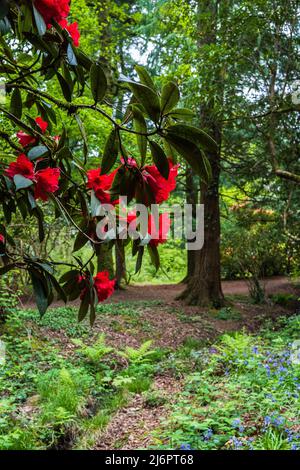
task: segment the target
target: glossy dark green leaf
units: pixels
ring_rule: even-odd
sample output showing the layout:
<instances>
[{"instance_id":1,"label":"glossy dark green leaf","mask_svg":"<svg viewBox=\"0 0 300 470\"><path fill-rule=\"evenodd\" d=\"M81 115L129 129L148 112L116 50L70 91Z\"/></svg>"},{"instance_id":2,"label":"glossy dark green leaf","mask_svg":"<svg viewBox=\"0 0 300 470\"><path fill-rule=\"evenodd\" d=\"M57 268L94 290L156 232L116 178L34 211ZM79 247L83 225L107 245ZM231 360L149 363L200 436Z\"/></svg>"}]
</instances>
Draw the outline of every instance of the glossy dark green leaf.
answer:
<instances>
[{"instance_id":1,"label":"glossy dark green leaf","mask_svg":"<svg viewBox=\"0 0 300 470\"><path fill-rule=\"evenodd\" d=\"M106 93L108 84L107 83L107 79L103 69L99 64L94 64L91 66L90 73L90 81L92 94L94 99L96 103L101 102L104 97Z\"/></svg>"},{"instance_id":2,"label":"glossy dark green leaf","mask_svg":"<svg viewBox=\"0 0 300 470\"><path fill-rule=\"evenodd\" d=\"M22 107L23 109L21 93L19 89L17 88L15 88L12 93L10 105L10 113L17 117L19 119L21 119L22 115Z\"/></svg>"},{"instance_id":3,"label":"glossy dark green leaf","mask_svg":"<svg viewBox=\"0 0 300 470\"><path fill-rule=\"evenodd\" d=\"M211 176L211 171L210 166L206 158L203 154L201 150L197 145L190 141L182 138L173 134L167 135L166 134L165 138L170 145L184 158L194 171L197 174L205 181L209 180Z\"/></svg>"},{"instance_id":4,"label":"glossy dark green leaf","mask_svg":"<svg viewBox=\"0 0 300 470\"><path fill-rule=\"evenodd\" d=\"M139 83L135 83L131 81L128 85L137 100L143 107L146 113L150 119L157 123L160 117L160 101L157 93L147 86Z\"/></svg>"},{"instance_id":5,"label":"glossy dark green leaf","mask_svg":"<svg viewBox=\"0 0 300 470\"><path fill-rule=\"evenodd\" d=\"M195 113L190 110L186 108L174 108L169 114L168 112L168 116L169 116L176 120L190 121L191 120L195 117Z\"/></svg>"},{"instance_id":6,"label":"glossy dark green leaf","mask_svg":"<svg viewBox=\"0 0 300 470\"><path fill-rule=\"evenodd\" d=\"M175 82L168 82L167 84L163 86L161 96L161 110L163 115L167 114L170 111L176 106L180 98L180 95L178 87Z\"/></svg>"},{"instance_id":7,"label":"glossy dark green leaf","mask_svg":"<svg viewBox=\"0 0 300 470\"><path fill-rule=\"evenodd\" d=\"M143 258L144 252L144 246L140 247L139 246L137 259L136 263L135 274L138 274L140 272L142 265Z\"/></svg>"},{"instance_id":8,"label":"glossy dark green leaf","mask_svg":"<svg viewBox=\"0 0 300 470\"><path fill-rule=\"evenodd\" d=\"M25 189L33 185L33 181L21 175L17 174L16 174L13 179L17 190L24 189Z\"/></svg>"},{"instance_id":9,"label":"glossy dark green leaf","mask_svg":"<svg viewBox=\"0 0 300 470\"><path fill-rule=\"evenodd\" d=\"M79 271L75 269L68 271L61 276L59 280L60 283L62 284L70 280L74 280L77 279L78 275L79 275Z\"/></svg>"},{"instance_id":10,"label":"glossy dark green leaf","mask_svg":"<svg viewBox=\"0 0 300 470\"><path fill-rule=\"evenodd\" d=\"M137 106L133 105L132 104L131 109L131 110L133 117L134 130L137 132L136 137L139 150L141 158L141 164L143 165L145 161L146 157L147 147L147 139L146 135L141 135L143 134L147 134L147 127L145 119L142 112L140 110Z\"/></svg>"},{"instance_id":11,"label":"glossy dark green leaf","mask_svg":"<svg viewBox=\"0 0 300 470\"><path fill-rule=\"evenodd\" d=\"M164 151L155 141L149 141L152 157L155 164L161 175L167 180L169 176L169 163Z\"/></svg>"},{"instance_id":12,"label":"glossy dark green leaf","mask_svg":"<svg viewBox=\"0 0 300 470\"><path fill-rule=\"evenodd\" d=\"M147 247L150 257L152 263L155 267L156 271L159 269L160 265L160 260L158 251L156 246L148 244Z\"/></svg>"},{"instance_id":13,"label":"glossy dark green leaf","mask_svg":"<svg viewBox=\"0 0 300 470\"><path fill-rule=\"evenodd\" d=\"M63 95L66 100L66 101L71 102L72 100L72 88L71 86L62 75L58 72L56 74L58 78L59 82Z\"/></svg>"},{"instance_id":14,"label":"glossy dark green leaf","mask_svg":"<svg viewBox=\"0 0 300 470\"><path fill-rule=\"evenodd\" d=\"M0 4L0 20L2 20L7 14L9 10L8 5L8 4L7 0L2 0Z\"/></svg>"},{"instance_id":15,"label":"glossy dark green leaf","mask_svg":"<svg viewBox=\"0 0 300 470\"><path fill-rule=\"evenodd\" d=\"M117 132L114 128L109 135L105 145L102 159L101 164L101 174L105 174L109 172L114 165L117 159L119 149L118 134Z\"/></svg>"},{"instance_id":16,"label":"glossy dark green leaf","mask_svg":"<svg viewBox=\"0 0 300 470\"><path fill-rule=\"evenodd\" d=\"M37 275L36 271L31 269L29 269L29 273L31 278L35 300L40 314L42 316L46 313L48 306L48 295L45 278L41 274Z\"/></svg>"},{"instance_id":17,"label":"glossy dark green leaf","mask_svg":"<svg viewBox=\"0 0 300 470\"><path fill-rule=\"evenodd\" d=\"M47 147L43 145L38 145L40 146L33 147L28 153L28 158L32 161L38 158L40 158L46 155L49 151Z\"/></svg>"},{"instance_id":18,"label":"glossy dark green leaf","mask_svg":"<svg viewBox=\"0 0 300 470\"><path fill-rule=\"evenodd\" d=\"M73 46L69 43L67 47L67 55L68 63L72 66L77 66L78 64L76 56L73 49Z\"/></svg>"},{"instance_id":19,"label":"glossy dark green leaf","mask_svg":"<svg viewBox=\"0 0 300 470\"><path fill-rule=\"evenodd\" d=\"M84 159L84 163L86 163L86 160L88 152L88 146L87 137L84 125L79 115L77 114L76 113L75 118L77 123L82 137L83 139L83 149Z\"/></svg>"},{"instance_id":20,"label":"glossy dark green leaf","mask_svg":"<svg viewBox=\"0 0 300 470\"><path fill-rule=\"evenodd\" d=\"M148 72L145 67L137 65L136 64L135 69L139 77L141 83L152 89L152 90L156 92L156 88L152 78Z\"/></svg>"},{"instance_id":21,"label":"glossy dark green leaf","mask_svg":"<svg viewBox=\"0 0 300 470\"><path fill-rule=\"evenodd\" d=\"M78 320L79 322L83 320L87 315L90 303L90 293L88 289L87 289L85 294L83 298L79 309L78 316Z\"/></svg>"},{"instance_id":22,"label":"glossy dark green leaf","mask_svg":"<svg viewBox=\"0 0 300 470\"><path fill-rule=\"evenodd\" d=\"M168 135L172 135L177 137L181 137L186 140L190 141L194 143L198 146L207 150L215 150L217 146L215 141L204 131L196 127L183 124L175 124L167 128Z\"/></svg>"},{"instance_id":23,"label":"glossy dark green leaf","mask_svg":"<svg viewBox=\"0 0 300 470\"><path fill-rule=\"evenodd\" d=\"M36 9L34 5L33 4L33 9L35 21L39 35L42 36L46 33L47 29L44 19L37 9Z\"/></svg>"}]
</instances>

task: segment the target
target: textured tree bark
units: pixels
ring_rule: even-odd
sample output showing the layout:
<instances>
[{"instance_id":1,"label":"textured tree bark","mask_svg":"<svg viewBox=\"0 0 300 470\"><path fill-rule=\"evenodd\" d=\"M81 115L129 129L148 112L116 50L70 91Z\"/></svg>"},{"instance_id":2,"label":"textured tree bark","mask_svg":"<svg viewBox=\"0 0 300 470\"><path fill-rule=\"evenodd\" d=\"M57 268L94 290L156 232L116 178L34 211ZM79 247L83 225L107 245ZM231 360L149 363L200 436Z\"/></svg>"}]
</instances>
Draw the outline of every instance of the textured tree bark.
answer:
<instances>
[{"instance_id":1,"label":"textured tree bark","mask_svg":"<svg viewBox=\"0 0 300 470\"><path fill-rule=\"evenodd\" d=\"M186 200L187 204L193 205L193 216L196 214L194 208L198 201L198 195L197 186L195 181L195 177L191 168L187 168L186 175ZM187 284L194 274L195 266L195 251L187 250L187 272L186 277L181 281Z\"/></svg>"},{"instance_id":2,"label":"textured tree bark","mask_svg":"<svg viewBox=\"0 0 300 470\"><path fill-rule=\"evenodd\" d=\"M119 289L121 288L121 281L126 278L126 264L125 251L124 244L119 240L117 240L116 243L115 251L116 257L116 288Z\"/></svg>"},{"instance_id":3,"label":"textured tree bark","mask_svg":"<svg viewBox=\"0 0 300 470\"><path fill-rule=\"evenodd\" d=\"M113 261L112 250L109 250L108 245L104 244L99 244L101 245L97 245L96 251L97 257L97 272L104 271L108 271L110 275L111 279L115 275L114 270L114 265Z\"/></svg>"},{"instance_id":4,"label":"textured tree bark","mask_svg":"<svg viewBox=\"0 0 300 470\"><path fill-rule=\"evenodd\" d=\"M222 128L216 117L214 112L216 97L220 103L222 101L223 89L222 82L219 71L217 69L211 72L213 74L211 80L218 84L217 89L218 96L212 96L205 105L200 105L200 126L203 128L213 137L217 144L217 148L211 151L206 154L210 162L212 170L212 180L207 184L201 181L200 188L201 195L200 201L204 206L205 219L204 222L204 245L202 249L193 254L195 264L193 276L189 279L187 288L183 293L181 297L190 305L208 306L212 305L217 308L221 307L224 303L224 297L221 285L220 240L219 184L222 134ZM218 15L219 2L215 0L198 0L198 11L199 15L198 28L199 35L198 42L199 51L201 54L201 48L217 44L217 36L216 32Z\"/></svg>"}]
</instances>

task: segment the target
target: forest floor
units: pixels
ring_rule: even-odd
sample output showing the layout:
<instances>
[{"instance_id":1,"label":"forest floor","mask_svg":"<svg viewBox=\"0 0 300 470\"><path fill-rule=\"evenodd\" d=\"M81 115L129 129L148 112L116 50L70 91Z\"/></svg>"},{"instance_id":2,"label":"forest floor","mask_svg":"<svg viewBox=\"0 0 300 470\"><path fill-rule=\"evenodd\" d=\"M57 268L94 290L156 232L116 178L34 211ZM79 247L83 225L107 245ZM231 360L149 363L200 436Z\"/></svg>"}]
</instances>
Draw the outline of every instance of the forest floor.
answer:
<instances>
[{"instance_id":1,"label":"forest floor","mask_svg":"<svg viewBox=\"0 0 300 470\"><path fill-rule=\"evenodd\" d=\"M243 281L223 281L223 288L226 298L226 306L220 310L187 306L176 298L182 291L185 285L143 286L130 286L124 290L116 291L112 298L97 307L97 317L92 330L87 321L77 324L77 304L66 307L57 302L41 320L32 301L24 303L21 310L16 311L3 327L3 338L6 342L9 355L6 375L0 395L6 398L8 387L11 391L9 400L13 405L13 415L7 414L7 428L0 448L24 448L48 448L47 441L56 442L57 448L120 449L160 448L165 445L177 448L185 437L167 427L166 435L159 438L155 435L173 415L175 411L176 419L185 419L176 410L185 405L190 388L186 388L190 376L199 375L198 358L226 333L244 331L246 342L258 341L261 328L267 323L272 330L278 328L271 326L299 311L299 287L286 278L278 277L264 281L268 302L255 306L249 298L247 284ZM87 374L88 380L94 384L90 390L81 392L86 405L76 418L61 416L61 410L69 405L64 403L65 395L58 407L57 397L43 396L43 390L50 390L56 382L63 379L62 370L69 370L75 385L77 375ZM16 415L22 431L25 422L27 435L34 436L33 428L38 435L32 443L15 443L15 423ZM97 346L97 341L101 334L105 335L105 343L113 348L107 359L98 361L97 354L102 354L103 345ZM151 350L155 350L154 359L147 352L129 353L126 348L135 348L136 352L151 339ZM236 408L245 404L245 399L239 399L238 404L233 399L228 402L233 408L226 412L231 416ZM212 406L216 399L226 400L221 389L211 401ZM220 442L214 445L219 448L226 436L222 427ZM195 397L200 390L198 386L191 396ZM253 400L253 406L261 400L255 396ZM226 394L239 389L234 386ZM178 430L187 426L185 420ZM246 343L247 355L252 355ZM40 433L47 428L47 434ZM172 442L168 437L172 432ZM219 416L215 426L219 425Z\"/></svg>"}]
</instances>

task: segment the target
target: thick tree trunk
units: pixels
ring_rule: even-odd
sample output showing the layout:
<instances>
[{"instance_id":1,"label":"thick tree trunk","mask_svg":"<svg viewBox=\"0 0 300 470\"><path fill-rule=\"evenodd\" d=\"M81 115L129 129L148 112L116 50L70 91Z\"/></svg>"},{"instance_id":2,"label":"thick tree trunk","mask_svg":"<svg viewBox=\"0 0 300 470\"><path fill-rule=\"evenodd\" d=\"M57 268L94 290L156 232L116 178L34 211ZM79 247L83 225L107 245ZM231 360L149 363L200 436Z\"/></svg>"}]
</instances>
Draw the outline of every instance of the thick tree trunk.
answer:
<instances>
[{"instance_id":1,"label":"thick tree trunk","mask_svg":"<svg viewBox=\"0 0 300 470\"><path fill-rule=\"evenodd\" d=\"M121 240L117 240L116 243L115 251L116 257L116 288L120 289L121 287L121 281L126 278L126 265L125 250L124 245Z\"/></svg>"},{"instance_id":2,"label":"thick tree trunk","mask_svg":"<svg viewBox=\"0 0 300 470\"><path fill-rule=\"evenodd\" d=\"M209 184L201 183L201 204L204 204L204 245L202 249L194 252L194 257L195 263L193 276L189 279L187 288L182 296L188 304L192 305L221 307L224 303L224 297L222 292L221 281L220 248L220 220L219 197L219 192L220 156L219 151L208 155L212 168L213 177Z\"/></svg>"},{"instance_id":3,"label":"thick tree trunk","mask_svg":"<svg viewBox=\"0 0 300 470\"><path fill-rule=\"evenodd\" d=\"M191 168L187 168L186 175L186 200L187 204L193 205L193 218L195 215L195 206L198 201L198 195L197 186L195 180L195 176ZM187 250L187 272L186 276L182 282L188 283L194 274L195 266L195 251Z\"/></svg>"},{"instance_id":4,"label":"thick tree trunk","mask_svg":"<svg viewBox=\"0 0 300 470\"><path fill-rule=\"evenodd\" d=\"M104 271L108 271L110 275L111 278L114 277L114 265L113 261L112 250L110 249L109 248L107 244L99 244L101 245L97 245L96 249L97 259L97 272Z\"/></svg>"},{"instance_id":5,"label":"thick tree trunk","mask_svg":"<svg viewBox=\"0 0 300 470\"><path fill-rule=\"evenodd\" d=\"M215 115L215 101L222 102L223 89L222 82L219 71L213 67L211 79L214 84L218 84L215 88L218 96L212 96L205 105L200 105L200 127L204 128L214 139L217 144L217 148L207 153L212 169L212 179L207 185L202 181L200 186L201 196L200 202L204 205L204 245L202 249L195 252L193 256L195 263L193 276L189 279L187 288L181 296L188 304L192 305L221 307L224 303L224 298L221 285L220 242L220 220L219 197L219 184L221 149L221 125L217 121ZM199 33L198 43L199 53L201 53L201 48L217 44L217 35L216 30L217 26L219 2L215 0L198 0L198 7L199 19L198 23Z\"/></svg>"}]
</instances>

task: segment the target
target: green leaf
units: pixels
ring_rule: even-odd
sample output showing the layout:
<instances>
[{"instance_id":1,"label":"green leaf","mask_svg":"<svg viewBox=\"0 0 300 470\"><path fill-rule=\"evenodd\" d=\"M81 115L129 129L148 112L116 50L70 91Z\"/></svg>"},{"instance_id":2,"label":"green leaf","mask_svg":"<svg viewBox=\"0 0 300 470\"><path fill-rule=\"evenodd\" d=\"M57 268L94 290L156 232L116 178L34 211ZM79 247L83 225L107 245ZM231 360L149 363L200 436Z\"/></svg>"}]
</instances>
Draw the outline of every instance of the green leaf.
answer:
<instances>
[{"instance_id":1,"label":"green leaf","mask_svg":"<svg viewBox=\"0 0 300 470\"><path fill-rule=\"evenodd\" d=\"M118 138L118 134L117 132L114 128L109 135L104 148L103 156L101 164L101 174L107 174L111 169L114 165L117 159L119 149Z\"/></svg>"},{"instance_id":2,"label":"green leaf","mask_svg":"<svg viewBox=\"0 0 300 470\"><path fill-rule=\"evenodd\" d=\"M46 155L49 151L47 147L43 145L41 145L39 146L33 147L28 153L28 158L32 161L38 158L40 158Z\"/></svg>"},{"instance_id":3,"label":"green leaf","mask_svg":"<svg viewBox=\"0 0 300 470\"><path fill-rule=\"evenodd\" d=\"M186 108L178 108L174 109L167 115L176 120L183 120L183 121L187 120L191 120L195 117L195 113L190 110Z\"/></svg>"},{"instance_id":4,"label":"green leaf","mask_svg":"<svg viewBox=\"0 0 300 470\"><path fill-rule=\"evenodd\" d=\"M108 85L107 83L107 79L103 69L99 64L93 64L90 70L90 81L92 94L94 99L96 103L101 102L105 95L107 90Z\"/></svg>"},{"instance_id":5,"label":"green leaf","mask_svg":"<svg viewBox=\"0 0 300 470\"><path fill-rule=\"evenodd\" d=\"M151 152L153 160L158 170L163 177L167 180L169 176L169 163L164 151L157 143L153 141L149 141L150 145Z\"/></svg>"},{"instance_id":6,"label":"green leaf","mask_svg":"<svg viewBox=\"0 0 300 470\"><path fill-rule=\"evenodd\" d=\"M16 188L16 190L24 189L29 187L33 185L33 181L29 179L22 176L23 175L16 174L13 178Z\"/></svg>"},{"instance_id":7,"label":"green leaf","mask_svg":"<svg viewBox=\"0 0 300 470\"><path fill-rule=\"evenodd\" d=\"M159 254L156 246L148 244L147 247L151 260L152 263L155 267L157 272L158 268L159 270L160 264Z\"/></svg>"},{"instance_id":8,"label":"green leaf","mask_svg":"<svg viewBox=\"0 0 300 470\"><path fill-rule=\"evenodd\" d=\"M76 113L75 118L77 123L82 137L83 139L83 147L84 159L84 163L86 163L86 160L88 152L88 146L87 137L84 125L79 115L77 114Z\"/></svg>"},{"instance_id":9,"label":"green leaf","mask_svg":"<svg viewBox=\"0 0 300 470\"><path fill-rule=\"evenodd\" d=\"M135 274L138 274L140 271L142 266L142 262L144 253L144 246L140 247L139 246L137 259L136 263Z\"/></svg>"},{"instance_id":10,"label":"green leaf","mask_svg":"<svg viewBox=\"0 0 300 470\"><path fill-rule=\"evenodd\" d=\"M75 252L81 249L89 240L85 234L80 231L78 231L74 244L73 248L73 252Z\"/></svg>"},{"instance_id":11,"label":"green leaf","mask_svg":"<svg viewBox=\"0 0 300 470\"><path fill-rule=\"evenodd\" d=\"M133 116L133 118L134 130L138 133L142 134L146 134L147 132L147 127L146 122L142 113L136 106L132 105L131 108ZM147 149L147 139L146 135L142 135L136 134L137 143L141 157L141 164L143 165L145 161L146 157Z\"/></svg>"},{"instance_id":12,"label":"green leaf","mask_svg":"<svg viewBox=\"0 0 300 470\"><path fill-rule=\"evenodd\" d=\"M56 74L58 78L63 95L66 100L66 101L71 102L72 100L72 89L70 85L62 75L58 72Z\"/></svg>"},{"instance_id":13,"label":"green leaf","mask_svg":"<svg viewBox=\"0 0 300 470\"><path fill-rule=\"evenodd\" d=\"M42 16L39 12L35 7L33 4L33 9L35 21L39 35L42 36L46 33L47 29L47 27L44 20Z\"/></svg>"},{"instance_id":14,"label":"green leaf","mask_svg":"<svg viewBox=\"0 0 300 470\"><path fill-rule=\"evenodd\" d=\"M94 217L98 216L99 214L99 210L101 206L101 203L96 196L93 190L91 192L91 216Z\"/></svg>"},{"instance_id":15,"label":"green leaf","mask_svg":"<svg viewBox=\"0 0 300 470\"><path fill-rule=\"evenodd\" d=\"M156 88L151 76L149 74L145 67L137 65L136 64L135 69L139 77L141 83L152 89L152 90L156 92Z\"/></svg>"},{"instance_id":16,"label":"green leaf","mask_svg":"<svg viewBox=\"0 0 300 470\"><path fill-rule=\"evenodd\" d=\"M38 223L39 233L39 241L41 242L45 239L44 224L43 211L37 206L33 211L34 214L37 219Z\"/></svg>"},{"instance_id":17,"label":"green leaf","mask_svg":"<svg viewBox=\"0 0 300 470\"><path fill-rule=\"evenodd\" d=\"M88 312L88 310L90 303L90 293L88 289L87 289L85 294L82 300L78 314L78 320L79 322L83 320L86 316Z\"/></svg>"},{"instance_id":18,"label":"green leaf","mask_svg":"<svg viewBox=\"0 0 300 470\"><path fill-rule=\"evenodd\" d=\"M195 173L199 175L204 181L208 182L211 176L211 171L209 163L207 159L201 150L197 145L190 141L182 138L178 136L172 134L168 135L168 133L165 137L166 141L184 158L191 167Z\"/></svg>"},{"instance_id":19,"label":"green leaf","mask_svg":"<svg viewBox=\"0 0 300 470\"><path fill-rule=\"evenodd\" d=\"M10 113L17 117L19 119L21 119L22 115L22 107L23 107L22 103L22 99L20 90L17 88L15 88L12 93L12 95L10 105Z\"/></svg>"},{"instance_id":20,"label":"green leaf","mask_svg":"<svg viewBox=\"0 0 300 470\"><path fill-rule=\"evenodd\" d=\"M157 93L147 86L137 83L132 82L128 82L128 85L135 97L145 110L146 113L154 122L158 122L160 117L160 101Z\"/></svg>"},{"instance_id":21,"label":"green leaf","mask_svg":"<svg viewBox=\"0 0 300 470\"><path fill-rule=\"evenodd\" d=\"M1 20L7 15L9 10L7 0L2 0L0 4L0 20Z\"/></svg>"},{"instance_id":22,"label":"green leaf","mask_svg":"<svg viewBox=\"0 0 300 470\"><path fill-rule=\"evenodd\" d=\"M40 275L37 275L35 270L29 269L29 273L31 278L33 288L35 299L40 315L42 316L46 313L48 306L48 298L46 285L46 281L43 275L39 274Z\"/></svg>"},{"instance_id":23,"label":"green leaf","mask_svg":"<svg viewBox=\"0 0 300 470\"><path fill-rule=\"evenodd\" d=\"M5 17L1 20L0 21L0 35L3 36L7 34L11 29L11 24L8 19L9 18Z\"/></svg>"},{"instance_id":24,"label":"green leaf","mask_svg":"<svg viewBox=\"0 0 300 470\"><path fill-rule=\"evenodd\" d=\"M169 82L163 87L161 97L161 106L162 114L164 115L166 114L174 108L177 104L180 98L180 95L179 90L177 86L174 82Z\"/></svg>"},{"instance_id":25,"label":"green leaf","mask_svg":"<svg viewBox=\"0 0 300 470\"><path fill-rule=\"evenodd\" d=\"M77 66L78 64L75 53L74 52L73 48L71 44L68 44L67 51L67 55L68 63L72 66Z\"/></svg>"},{"instance_id":26,"label":"green leaf","mask_svg":"<svg viewBox=\"0 0 300 470\"><path fill-rule=\"evenodd\" d=\"M62 275L59 281L62 284L70 280L75 280L78 276L79 275L79 271L75 269L68 271Z\"/></svg>"},{"instance_id":27,"label":"green leaf","mask_svg":"<svg viewBox=\"0 0 300 470\"><path fill-rule=\"evenodd\" d=\"M186 140L188 140L194 143L201 148L214 151L216 150L217 146L216 142L204 131L196 127L183 124L175 124L168 127L167 130L168 134L176 136L181 137Z\"/></svg>"}]
</instances>

